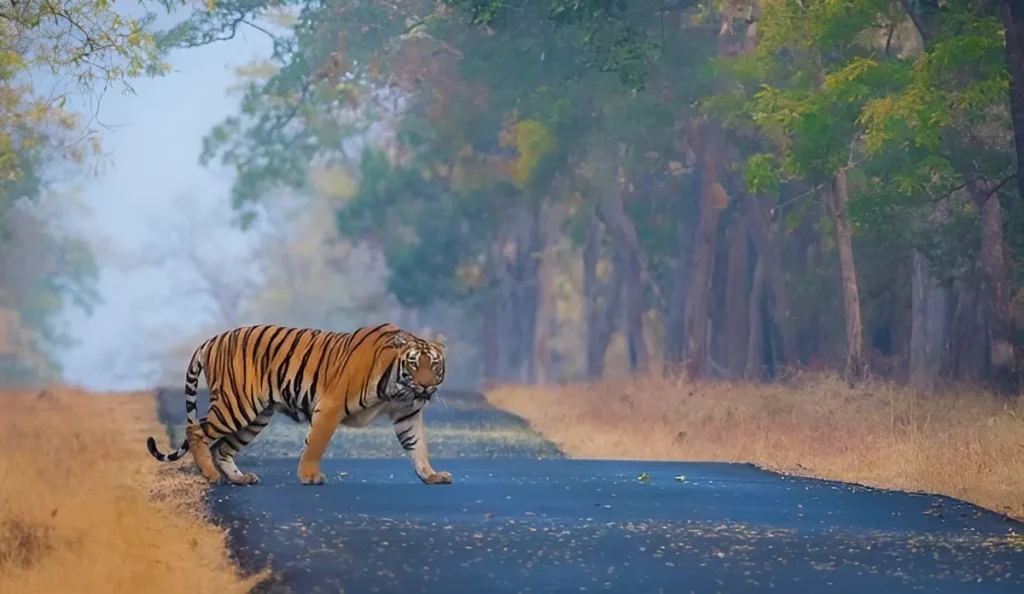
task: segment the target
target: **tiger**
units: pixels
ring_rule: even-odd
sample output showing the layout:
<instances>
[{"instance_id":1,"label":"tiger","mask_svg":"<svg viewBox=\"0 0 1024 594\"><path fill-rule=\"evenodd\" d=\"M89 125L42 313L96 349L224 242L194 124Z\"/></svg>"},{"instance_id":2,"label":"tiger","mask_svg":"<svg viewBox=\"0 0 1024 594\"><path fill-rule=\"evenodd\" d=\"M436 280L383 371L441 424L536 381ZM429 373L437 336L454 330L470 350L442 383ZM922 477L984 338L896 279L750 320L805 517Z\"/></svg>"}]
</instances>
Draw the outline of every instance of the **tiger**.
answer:
<instances>
[{"instance_id":1,"label":"tiger","mask_svg":"<svg viewBox=\"0 0 1024 594\"><path fill-rule=\"evenodd\" d=\"M422 413L444 379L447 351L443 334L427 341L388 322L374 326L365 326L348 333L273 325L242 326L211 337L196 348L188 364L185 383L186 435L178 450L168 455L160 452L153 437L146 442L150 454L160 462L176 461L190 451L203 476L211 483L219 483L222 475L233 485L252 485L260 482L257 474L239 470L234 457L267 426L276 411L299 423L310 423L296 470L302 485L320 485L328 482L320 467L321 459L338 426L366 427L383 411L390 417L397 439L408 456L419 479L426 484L451 484L452 473L434 471L429 460ZM211 398L207 416L198 419L196 399L199 376L205 374Z\"/></svg>"}]
</instances>

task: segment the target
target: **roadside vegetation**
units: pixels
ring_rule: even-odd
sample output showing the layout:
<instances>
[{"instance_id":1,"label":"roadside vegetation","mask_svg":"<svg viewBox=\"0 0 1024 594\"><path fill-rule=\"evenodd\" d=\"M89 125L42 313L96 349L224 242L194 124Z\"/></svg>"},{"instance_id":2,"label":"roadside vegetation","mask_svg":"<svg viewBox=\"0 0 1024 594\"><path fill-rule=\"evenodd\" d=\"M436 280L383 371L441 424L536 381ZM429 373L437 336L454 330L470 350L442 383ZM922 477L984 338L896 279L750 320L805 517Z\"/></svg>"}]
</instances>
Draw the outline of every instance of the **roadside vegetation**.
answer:
<instances>
[{"instance_id":1,"label":"roadside vegetation","mask_svg":"<svg viewBox=\"0 0 1024 594\"><path fill-rule=\"evenodd\" d=\"M0 404L4 411L0 429L0 560L0 594L52 594L56 592L101 592L105 594L174 593L244 594L264 576L243 577L228 555L225 532L207 521L202 495L206 485L196 476L157 465L144 448L145 438L165 431L157 421L155 400L150 393L97 394L66 387L50 387L45 390L9 389L0 392Z\"/></svg>"},{"instance_id":2,"label":"roadside vegetation","mask_svg":"<svg viewBox=\"0 0 1024 594\"><path fill-rule=\"evenodd\" d=\"M697 384L653 378L551 387L512 386L493 389L487 396L491 404L522 417L571 457L587 458L747 462L781 472L896 489L948 495L1024 520L1024 404L968 388L925 394L887 382L871 381L853 388L835 374L804 374L780 383L717 382Z\"/></svg>"}]
</instances>

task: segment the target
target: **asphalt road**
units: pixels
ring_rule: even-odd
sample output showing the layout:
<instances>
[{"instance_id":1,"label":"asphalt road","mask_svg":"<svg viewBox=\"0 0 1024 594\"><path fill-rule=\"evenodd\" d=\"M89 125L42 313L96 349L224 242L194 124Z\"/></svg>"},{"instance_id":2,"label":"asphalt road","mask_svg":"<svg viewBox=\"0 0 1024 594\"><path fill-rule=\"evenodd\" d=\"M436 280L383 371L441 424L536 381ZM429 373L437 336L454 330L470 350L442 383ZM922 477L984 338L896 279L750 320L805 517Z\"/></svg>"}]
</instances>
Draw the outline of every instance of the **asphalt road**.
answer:
<instances>
[{"instance_id":1,"label":"asphalt road","mask_svg":"<svg viewBox=\"0 0 1024 594\"><path fill-rule=\"evenodd\" d=\"M322 467L330 482L320 487L300 486L294 472L304 429L278 418L238 460L241 468L261 473L261 484L244 488L218 486L210 492L213 514L228 527L234 552L245 569L257 569L270 564L278 573L264 592L549 592L553 591L680 592L872 592L1024 593L1024 530L1024 526L996 514L949 498L880 491L831 482L782 477L747 465L567 460L517 418L491 408L473 394L445 394L448 409L436 402L427 410L426 423L435 469L453 472L453 485L426 486L418 482L387 424L338 432Z\"/></svg>"}]
</instances>

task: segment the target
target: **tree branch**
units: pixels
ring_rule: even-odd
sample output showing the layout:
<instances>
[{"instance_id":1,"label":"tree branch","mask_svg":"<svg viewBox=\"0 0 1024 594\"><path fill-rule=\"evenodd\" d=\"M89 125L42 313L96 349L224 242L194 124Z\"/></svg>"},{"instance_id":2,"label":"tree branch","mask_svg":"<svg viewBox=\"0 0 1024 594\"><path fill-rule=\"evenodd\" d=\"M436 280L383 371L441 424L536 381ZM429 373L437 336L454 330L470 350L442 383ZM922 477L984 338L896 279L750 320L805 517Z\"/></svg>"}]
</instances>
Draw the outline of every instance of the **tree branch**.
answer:
<instances>
[{"instance_id":1,"label":"tree branch","mask_svg":"<svg viewBox=\"0 0 1024 594\"><path fill-rule=\"evenodd\" d=\"M900 4L901 6L910 18L926 46L929 44L930 35L928 33L923 22L910 4L910 0L900 0Z\"/></svg>"},{"instance_id":2,"label":"tree branch","mask_svg":"<svg viewBox=\"0 0 1024 594\"><path fill-rule=\"evenodd\" d=\"M971 184L981 180L982 178L973 178L951 188L945 193L935 198L934 201L937 202L945 199L949 197L954 193L965 188ZM985 198L999 191L1003 186L1017 177L1017 173L1013 173L990 188L986 193Z\"/></svg>"}]
</instances>

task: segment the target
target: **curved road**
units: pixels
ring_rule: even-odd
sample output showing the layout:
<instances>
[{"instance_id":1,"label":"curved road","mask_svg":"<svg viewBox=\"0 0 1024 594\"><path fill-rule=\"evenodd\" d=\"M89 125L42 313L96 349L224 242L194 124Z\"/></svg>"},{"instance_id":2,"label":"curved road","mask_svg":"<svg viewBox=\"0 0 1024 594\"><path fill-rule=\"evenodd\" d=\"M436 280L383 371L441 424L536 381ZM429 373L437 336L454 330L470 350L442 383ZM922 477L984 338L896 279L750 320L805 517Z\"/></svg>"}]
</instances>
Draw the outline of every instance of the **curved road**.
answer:
<instances>
[{"instance_id":1,"label":"curved road","mask_svg":"<svg viewBox=\"0 0 1024 594\"><path fill-rule=\"evenodd\" d=\"M338 431L322 467L330 482L322 487L300 487L293 473L305 428L277 418L238 460L241 468L261 473L261 484L246 488L219 486L210 491L213 512L229 528L232 546L243 567L259 570L269 562L278 576L263 592L538 592L542 591L691 592L872 592L1024 593L1024 528L1021 524L954 499L883 491L831 482L783 477L747 465L568 460L518 418L489 407L478 394L446 392L447 408L436 402L427 409L427 430L435 469L453 472L452 486L420 485L387 423ZM181 397L172 391L161 408L170 424L180 422Z\"/></svg>"}]
</instances>

